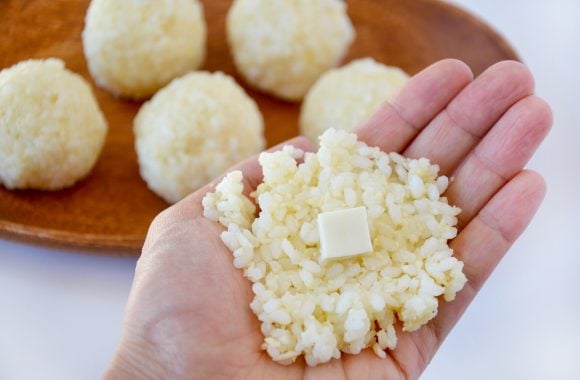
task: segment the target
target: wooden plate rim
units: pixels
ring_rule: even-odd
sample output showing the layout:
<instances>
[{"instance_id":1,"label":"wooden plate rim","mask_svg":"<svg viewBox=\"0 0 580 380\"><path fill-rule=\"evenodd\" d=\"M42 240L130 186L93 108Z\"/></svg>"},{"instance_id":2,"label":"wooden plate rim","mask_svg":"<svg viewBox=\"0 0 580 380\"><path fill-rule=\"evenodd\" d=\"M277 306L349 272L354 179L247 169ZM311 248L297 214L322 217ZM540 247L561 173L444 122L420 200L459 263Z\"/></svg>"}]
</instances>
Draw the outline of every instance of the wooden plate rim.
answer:
<instances>
[{"instance_id":1,"label":"wooden plate rim","mask_svg":"<svg viewBox=\"0 0 580 380\"><path fill-rule=\"evenodd\" d=\"M442 0L423 0L424 3L430 3L445 9L453 13L453 12L471 21L476 27L480 29L485 33L490 35L498 44L500 49L504 51L507 56L511 56L513 60L522 61L519 55L514 48L501 33L481 17L469 11L461 6Z\"/></svg>"},{"instance_id":2,"label":"wooden plate rim","mask_svg":"<svg viewBox=\"0 0 580 380\"><path fill-rule=\"evenodd\" d=\"M31 243L66 250L77 248L83 249L90 253L126 256L139 254L145 236L140 234L126 235L78 233L33 226L0 219L0 236L13 240L26 243ZM483 19L458 5L440 0L421 0L425 5L438 7L444 11L452 13L458 18L462 18L473 24L474 28L490 36L498 45L505 55L515 60L522 61L515 50L507 40L495 29Z\"/></svg>"}]
</instances>

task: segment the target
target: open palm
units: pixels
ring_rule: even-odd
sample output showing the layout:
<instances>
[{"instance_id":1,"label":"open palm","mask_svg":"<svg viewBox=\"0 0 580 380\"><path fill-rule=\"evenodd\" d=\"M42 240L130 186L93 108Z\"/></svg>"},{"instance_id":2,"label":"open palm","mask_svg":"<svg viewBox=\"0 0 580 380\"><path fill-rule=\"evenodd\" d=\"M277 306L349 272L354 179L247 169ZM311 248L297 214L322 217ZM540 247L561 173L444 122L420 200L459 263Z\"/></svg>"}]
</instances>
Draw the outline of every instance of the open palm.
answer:
<instances>
[{"instance_id":1,"label":"open palm","mask_svg":"<svg viewBox=\"0 0 580 380\"><path fill-rule=\"evenodd\" d=\"M396 97L356 130L360 140L388 152L395 151L410 157L427 157L441 166L441 174L455 177L446 193L450 202L460 207L459 234L451 244L457 257L465 262L464 270L469 282L452 303L441 303L438 314L430 323L413 333L399 331L398 347L382 361L369 349L356 356L343 354L341 359L311 368L301 359L291 366L282 366L275 363L259 348L263 340L258 321L248 306L252 297L250 284L232 264L232 255L219 239L221 227L203 217L201 198L212 188L208 185L160 214L152 224L138 265L126 312L123 336L106 376L111 379L142 378L227 378L275 379L298 378L415 379L421 374L449 332L504 254L529 223L545 194L545 183L539 174L522 169L551 127L552 121L551 111L544 101L533 95L533 80L529 72L521 63L499 62L473 81L469 67L457 60L443 60L413 77ZM248 190L253 189L262 179L257 159L253 158L237 166L244 174ZM309 151L312 147L303 137L287 142Z\"/></svg>"}]
</instances>

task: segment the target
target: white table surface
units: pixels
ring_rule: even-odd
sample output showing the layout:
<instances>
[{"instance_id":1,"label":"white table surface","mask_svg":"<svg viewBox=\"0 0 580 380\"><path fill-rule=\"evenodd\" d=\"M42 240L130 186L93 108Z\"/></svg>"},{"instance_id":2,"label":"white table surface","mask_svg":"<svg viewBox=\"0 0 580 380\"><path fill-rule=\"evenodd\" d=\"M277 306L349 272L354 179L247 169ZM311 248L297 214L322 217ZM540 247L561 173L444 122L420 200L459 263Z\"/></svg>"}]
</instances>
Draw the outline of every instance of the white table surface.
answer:
<instances>
[{"instance_id":1,"label":"white table surface","mask_svg":"<svg viewBox=\"0 0 580 380\"><path fill-rule=\"evenodd\" d=\"M423 379L580 379L580 203L580 148L580 1L572 0L486 0L454 0L479 15L499 30L514 46L535 74L538 94L549 101L555 113L555 128L528 167L544 173L550 191L534 222L504 259L424 374ZM108 363L119 337L124 307L132 279L135 262L134 258L102 257L42 248L0 240L0 379L95 379L101 376Z\"/></svg>"}]
</instances>

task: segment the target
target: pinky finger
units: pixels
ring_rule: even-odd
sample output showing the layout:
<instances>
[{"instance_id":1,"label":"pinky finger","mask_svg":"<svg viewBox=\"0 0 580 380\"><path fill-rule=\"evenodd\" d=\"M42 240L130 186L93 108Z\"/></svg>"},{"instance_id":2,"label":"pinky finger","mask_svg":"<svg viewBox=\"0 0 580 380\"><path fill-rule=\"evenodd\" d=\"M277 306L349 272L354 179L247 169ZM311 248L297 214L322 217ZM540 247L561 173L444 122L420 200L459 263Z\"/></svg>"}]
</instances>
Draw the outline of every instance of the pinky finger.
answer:
<instances>
[{"instance_id":1,"label":"pinky finger","mask_svg":"<svg viewBox=\"0 0 580 380\"><path fill-rule=\"evenodd\" d=\"M441 305L438 315L432 322L432 326L440 344L444 338L455 324L504 255L529 224L540 205L546 192L546 185L541 175L532 171L524 170L507 183L484 207L451 244L458 258L464 262L464 272L469 281L463 290L459 292L455 301Z\"/></svg>"}]
</instances>

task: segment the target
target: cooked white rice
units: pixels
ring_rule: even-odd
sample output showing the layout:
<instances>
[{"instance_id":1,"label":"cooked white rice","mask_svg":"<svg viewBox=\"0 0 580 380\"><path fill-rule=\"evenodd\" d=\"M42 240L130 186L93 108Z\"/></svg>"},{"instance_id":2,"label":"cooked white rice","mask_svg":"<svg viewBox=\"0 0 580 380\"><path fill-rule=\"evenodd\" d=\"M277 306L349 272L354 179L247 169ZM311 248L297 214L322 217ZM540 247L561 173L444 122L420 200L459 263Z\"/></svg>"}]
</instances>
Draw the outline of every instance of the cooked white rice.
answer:
<instances>
[{"instance_id":1,"label":"cooked white rice","mask_svg":"<svg viewBox=\"0 0 580 380\"><path fill-rule=\"evenodd\" d=\"M51 58L42 60L26 60L0 72L0 182L10 189L25 189L56 190L71 186L90 172L98 158L104 143L108 127L89 84L79 75L65 69L64 62L58 59Z\"/></svg>"},{"instance_id":2,"label":"cooked white rice","mask_svg":"<svg viewBox=\"0 0 580 380\"><path fill-rule=\"evenodd\" d=\"M346 11L346 4L341 0L234 0L227 17L227 35L237 69L250 84L263 91L284 99L294 101L302 99L308 89L322 73L340 62L354 39L355 33Z\"/></svg>"},{"instance_id":3,"label":"cooked white rice","mask_svg":"<svg viewBox=\"0 0 580 380\"><path fill-rule=\"evenodd\" d=\"M307 94L302 105L300 119L300 132L314 142L327 129L331 127L336 129L351 130L361 123L378 109L380 105L391 99L396 92L406 83L409 77L404 71L397 67L384 65L375 61L371 58L363 58L352 62L340 68L330 70L322 75L318 81L314 84Z\"/></svg>"},{"instance_id":4,"label":"cooked white rice","mask_svg":"<svg viewBox=\"0 0 580 380\"><path fill-rule=\"evenodd\" d=\"M173 79L199 67L205 58L206 50L206 29L202 5L196 0L92 0L86 15L85 26L82 34L83 46L90 73L98 85L117 95L136 99L149 97Z\"/></svg>"},{"instance_id":5,"label":"cooked white rice","mask_svg":"<svg viewBox=\"0 0 580 380\"><path fill-rule=\"evenodd\" d=\"M282 151L261 154L260 160L265 178L253 194L260 211L256 218L254 204L243 195L242 174L238 171L231 172L203 199L204 215L228 228L221 236L224 243L233 253L234 263L253 284L254 299L250 306L261 322L261 330L265 337L263 347L274 360L283 364L290 364L300 355L305 355L306 362L311 366L341 357L341 352L355 354L370 346L379 357L385 358L385 349L394 349L398 343L394 325L396 319L402 321L404 331L414 331L436 316L439 296L450 302L467 281L462 271L463 264L454 257L446 241L455 237L458 208L448 205L446 198L441 196L448 184L448 177L438 177L438 166L430 164L427 159L407 159L395 153L388 154L357 141L356 135L330 128L321 138L318 153L305 153L288 145ZM359 206L366 207L374 252L370 254L322 263L320 259L319 238L316 221L318 213ZM302 157L305 161L299 165L296 160Z\"/></svg>"},{"instance_id":6,"label":"cooked white rice","mask_svg":"<svg viewBox=\"0 0 580 380\"><path fill-rule=\"evenodd\" d=\"M141 175L151 189L170 203L176 202L223 172L235 163L264 149L263 120L256 104L231 77L222 73L193 72L173 81L142 106L134 121L135 142Z\"/></svg>"}]
</instances>

